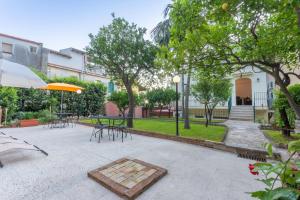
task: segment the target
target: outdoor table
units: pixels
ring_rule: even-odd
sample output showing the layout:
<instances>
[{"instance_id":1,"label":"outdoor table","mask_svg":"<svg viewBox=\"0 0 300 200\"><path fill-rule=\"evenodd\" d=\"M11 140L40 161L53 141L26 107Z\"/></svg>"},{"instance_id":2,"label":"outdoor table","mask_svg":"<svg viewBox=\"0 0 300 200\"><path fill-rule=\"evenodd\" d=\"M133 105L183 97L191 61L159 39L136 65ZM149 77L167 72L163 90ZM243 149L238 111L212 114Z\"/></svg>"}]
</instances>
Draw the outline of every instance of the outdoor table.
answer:
<instances>
[{"instance_id":1,"label":"outdoor table","mask_svg":"<svg viewBox=\"0 0 300 200\"><path fill-rule=\"evenodd\" d=\"M64 122L66 123L69 123L68 118L67 120L68 117L73 115L73 113L64 112L66 113L62 112L57 112L59 113L54 113L58 116L59 122L59 123L61 126L59 127L63 128L61 127L66 127L64 124L63 126Z\"/></svg>"},{"instance_id":2,"label":"outdoor table","mask_svg":"<svg viewBox=\"0 0 300 200\"><path fill-rule=\"evenodd\" d=\"M129 119L127 118L129 117L117 116L108 116L99 115L92 117L94 118L98 121L95 123L99 124L103 124L101 122L101 120L108 120L108 124L106 124L107 126L108 132L108 134L111 129L112 131L113 137L113 141L115 140L114 129L114 128L118 128L114 125L116 125L116 121L121 121L122 119L122 122L117 125L120 125L125 124L125 120Z\"/></svg>"}]
</instances>

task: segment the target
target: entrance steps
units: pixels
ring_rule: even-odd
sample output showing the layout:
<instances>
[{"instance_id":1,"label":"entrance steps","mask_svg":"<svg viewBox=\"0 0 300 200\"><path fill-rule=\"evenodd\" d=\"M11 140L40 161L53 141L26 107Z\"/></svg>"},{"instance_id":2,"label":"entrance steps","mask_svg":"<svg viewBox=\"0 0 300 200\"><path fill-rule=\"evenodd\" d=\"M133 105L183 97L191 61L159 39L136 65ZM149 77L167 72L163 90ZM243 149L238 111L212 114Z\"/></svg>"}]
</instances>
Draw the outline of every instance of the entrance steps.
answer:
<instances>
[{"instance_id":1,"label":"entrance steps","mask_svg":"<svg viewBox=\"0 0 300 200\"><path fill-rule=\"evenodd\" d=\"M242 105L244 106L232 106L229 117L229 119L236 120L253 121L254 119L253 107L252 106L248 106Z\"/></svg>"}]
</instances>

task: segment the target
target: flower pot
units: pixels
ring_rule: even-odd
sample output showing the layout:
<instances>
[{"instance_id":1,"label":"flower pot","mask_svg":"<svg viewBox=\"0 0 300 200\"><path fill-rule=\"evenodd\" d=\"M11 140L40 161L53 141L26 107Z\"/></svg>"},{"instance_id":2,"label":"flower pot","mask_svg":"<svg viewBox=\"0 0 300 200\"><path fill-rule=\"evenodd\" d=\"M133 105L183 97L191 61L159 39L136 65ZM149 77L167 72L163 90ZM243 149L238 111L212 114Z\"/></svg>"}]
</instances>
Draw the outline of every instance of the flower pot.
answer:
<instances>
[{"instance_id":1,"label":"flower pot","mask_svg":"<svg viewBox=\"0 0 300 200\"><path fill-rule=\"evenodd\" d=\"M24 120L20 120L20 127L26 127L35 126L39 125L39 121L36 119L28 119Z\"/></svg>"}]
</instances>

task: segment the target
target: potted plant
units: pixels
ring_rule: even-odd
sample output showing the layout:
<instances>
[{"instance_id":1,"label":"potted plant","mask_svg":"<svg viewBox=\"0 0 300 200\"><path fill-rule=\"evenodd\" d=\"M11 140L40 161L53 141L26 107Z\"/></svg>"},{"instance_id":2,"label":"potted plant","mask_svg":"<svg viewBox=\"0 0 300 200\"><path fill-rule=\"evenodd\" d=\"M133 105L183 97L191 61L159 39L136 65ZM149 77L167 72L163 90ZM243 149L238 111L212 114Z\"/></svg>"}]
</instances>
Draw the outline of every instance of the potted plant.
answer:
<instances>
[{"instance_id":1,"label":"potted plant","mask_svg":"<svg viewBox=\"0 0 300 200\"><path fill-rule=\"evenodd\" d=\"M33 112L22 112L20 113L19 114L19 127L26 127L35 126L39 125L39 122L35 113Z\"/></svg>"}]
</instances>

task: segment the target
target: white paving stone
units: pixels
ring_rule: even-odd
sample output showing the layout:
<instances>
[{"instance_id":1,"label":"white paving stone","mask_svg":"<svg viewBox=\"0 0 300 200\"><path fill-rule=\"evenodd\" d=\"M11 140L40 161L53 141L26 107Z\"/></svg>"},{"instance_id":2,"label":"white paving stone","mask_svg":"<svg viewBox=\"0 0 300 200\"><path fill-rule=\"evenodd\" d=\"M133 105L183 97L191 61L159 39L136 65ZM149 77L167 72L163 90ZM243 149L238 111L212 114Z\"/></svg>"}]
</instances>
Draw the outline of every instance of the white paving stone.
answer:
<instances>
[{"instance_id":1,"label":"white paving stone","mask_svg":"<svg viewBox=\"0 0 300 200\"><path fill-rule=\"evenodd\" d=\"M136 158L168 169L168 174L151 187L138 198L142 200L170 200L174 199L187 200L222 200L226 199L235 200L242 200L252 199L245 192L252 191L263 188L248 171L247 167L252 161L236 157L236 155L201 147L177 142L134 135L132 141L128 138L122 143L120 139L114 142L106 138L100 143L93 141L89 143L89 138L92 128L78 125L74 128L54 129L48 129L41 126L28 128L1 129L6 133L37 145L49 153L48 157L36 152L22 152L18 151L0 155L5 166L0 171L0 200L99 200L116 200L120 198L94 181L87 177L87 172L109 163L117 159L124 157Z\"/></svg>"}]
</instances>

